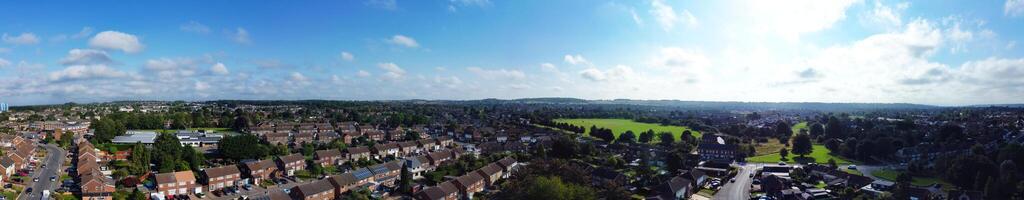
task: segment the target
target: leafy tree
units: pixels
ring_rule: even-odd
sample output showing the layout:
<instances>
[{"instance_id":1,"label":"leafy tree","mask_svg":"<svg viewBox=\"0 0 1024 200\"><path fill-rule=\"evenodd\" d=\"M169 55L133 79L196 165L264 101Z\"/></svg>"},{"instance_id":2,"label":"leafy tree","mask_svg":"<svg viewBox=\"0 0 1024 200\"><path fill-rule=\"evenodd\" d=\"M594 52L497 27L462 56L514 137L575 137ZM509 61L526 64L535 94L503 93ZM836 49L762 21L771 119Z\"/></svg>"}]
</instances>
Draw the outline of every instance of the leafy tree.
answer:
<instances>
[{"instance_id":1,"label":"leafy tree","mask_svg":"<svg viewBox=\"0 0 1024 200\"><path fill-rule=\"evenodd\" d=\"M151 158L148 148L147 150L139 141L132 147L131 152L129 159L129 163L128 172L133 175L140 176L144 174L149 171L149 165Z\"/></svg>"},{"instance_id":2,"label":"leafy tree","mask_svg":"<svg viewBox=\"0 0 1024 200\"><path fill-rule=\"evenodd\" d=\"M779 156L780 154L782 160L786 160L786 156L787 157L789 153L788 149L784 148L782 148L779 153Z\"/></svg>"},{"instance_id":3,"label":"leafy tree","mask_svg":"<svg viewBox=\"0 0 1024 200\"><path fill-rule=\"evenodd\" d=\"M631 131L627 131L624 133L620 134L619 138L617 141L617 142L624 143L635 143L636 141L636 135Z\"/></svg>"},{"instance_id":4,"label":"leafy tree","mask_svg":"<svg viewBox=\"0 0 1024 200\"><path fill-rule=\"evenodd\" d=\"M663 132L658 134L659 139L662 145L670 146L671 145L675 142L675 139L671 133L665 132Z\"/></svg>"},{"instance_id":5,"label":"leafy tree","mask_svg":"<svg viewBox=\"0 0 1024 200\"><path fill-rule=\"evenodd\" d=\"M834 116L830 116L828 119L825 129L825 136L829 138L839 138L843 137L844 133L843 134L844 127L842 126L844 126L839 120L839 119Z\"/></svg>"},{"instance_id":6,"label":"leafy tree","mask_svg":"<svg viewBox=\"0 0 1024 200\"><path fill-rule=\"evenodd\" d=\"M403 163L400 175L400 180L398 190L399 192L407 194L411 194L412 192L412 178L413 178L408 166L407 165L408 163L403 162Z\"/></svg>"},{"instance_id":7,"label":"leafy tree","mask_svg":"<svg viewBox=\"0 0 1024 200\"><path fill-rule=\"evenodd\" d=\"M809 133L812 137L816 137L823 136L825 132L825 129L823 125L819 123L814 123L810 125L809 130L810 128Z\"/></svg>"},{"instance_id":8,"label":"leafy tree","mask_svg":"<svg viewBox=\"0 0 1024 200\"><path fill-rule=\"evenodd\" d=\"M793 145L792 149L793 153L798 155L801 157L803 157L812 153L813 149L812 143L809 136L806 134L797 134L793 139Z\"/></svg>"},{"instance_id":9,"label":"leafy tree","mask_svg":"<svg viewBox=\"0 0 1024 200\"><path fill-rule=\"evenodd\" d=\"M650 143L654 136L654 134L653 130L647 130L649 131L642 132L637 140L641 143Z\"/></svg>"},{"instance_id":10,"label":"leafy tree","mask_svg":"<svg viewBox=\"0 0 1024 200\"><path fill-rule=\"evenodd\" d=\"M245 134L233 136L227 136L221 139L218 143L218 150L223 157L234 161L238 161L246 159L258 159L264 157L269 153L267 148L260 143L260 139L253 135Z\"/></svg>"},{"instance_id":11,"label":"leafy tree","mask_svg":"<svg viewBox=\"0 0 1024 200\"><path fill-rule=\"evenodd\" d=\"M314 145L310 143L306 143L302 145L302 152L304 156L311 156L315 153L315 149L316 150Z\"/></svg>"},{"instance_id":12,"label":"leafy tree","mask_svg":"<svg viewBox=\"0 0 1024 200\"><path fill-rule=\"evenodd\" d=\"M510 191L510 199L534 199L557 200L582 200L597 199L596 193L591 188L581 185L563 182L561 178L557 177L543 176L528 180L522 187L511 188L514 191Z\"/></svg>"},{"instance_id":13,"label":"leafy tree","mask_svg":"<svg viewBox=\"0 0 1024 200\"><path fill-rule=\"evenodd\" d=\"M776 123L775 130L777 136L779 137L786 138L792 135L793 133L791 127L787 122L783 121L780 121Z\"/></svg>"},{"instance_id":14,"label":"leafy tree","mask_svg":"<svg viewBox=\"0 0 1024 200\"><path fill-rule=\"evenodd\" d=\"M134 189L132 193L129 195L128 199L133 200L146 200L147 198L147 196L139 190L138 189Z\"/></svg>"}]
</instances>

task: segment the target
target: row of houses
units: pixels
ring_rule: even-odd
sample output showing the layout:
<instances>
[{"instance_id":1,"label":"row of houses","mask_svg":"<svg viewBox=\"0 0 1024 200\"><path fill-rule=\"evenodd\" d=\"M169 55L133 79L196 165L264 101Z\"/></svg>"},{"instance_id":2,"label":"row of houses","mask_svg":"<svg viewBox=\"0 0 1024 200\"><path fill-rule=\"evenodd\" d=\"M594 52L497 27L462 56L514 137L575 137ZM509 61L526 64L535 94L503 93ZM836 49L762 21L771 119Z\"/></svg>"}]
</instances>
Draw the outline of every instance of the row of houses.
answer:
<instances>
[{"instance_id":1,"label":"row of houses","mask_svg":"<svg viewBox=\"0 0 1024 200\"><path fill-rule=\"evenodd\" d=\"M79 139L76 146L76 156L74 157L75 165L75 172L80 188L81 196L83 200L112 200L115 190L115 181L109 176L110 172L100 165L103 156L101 151L97 150L91 143L83 139Z\"/></svg>"},{"instance_id":2,"label":"row of houses","mask_svg":"<svg viewBox=\"0 0 1024 200\"><path fill-rule=\"evenodd\" d=\"M374 145L373 147L349 147L343 151L336 149L322 150L314 152L314 162L324 167L331 166L342 165L346 162L356 161L362 159L378 158L378 159L390 156L395 157L403 157L422 154L428 152L437 151L453 145L453 139L446 137L439 137L441 138L421 139L416 141L394 142Z\"/></svg>"},{"instance_id":3,"label":"row of houses","mask_svg":"<svg viewBox=\"0 0 1024 200\"><path fill-rule=\"evenodd\" d=\"M0 146L2 146L6 155L1 157L0 158L0 172L2 172L0 179L0 185L11 180L11 176L20 170L26 169L33 160L33 156L36 151L36 145L29 140L19 136L8 135L0 139Z\"/></svg>"},{"instance_id":4,"label":"row of houses","mask_svg":"<svg viewBox=\"0 0 1024 200\"><path fill-rule=\"evenodd\" d=\"M507 178L514 171L518 164L516 160L510 157L507 157L502 159L451 180L443 182L435 186L426 188L415 195L417 199L428 200L446 200L471 199L475 193L483 191L485 187L493 186L499 180Z\"/></svg>"},{"instance_id":5,"label":"row of houses","mask_svg":"<svg viewBox=\"0 0 1024 200\"><path fill-rule=\"evenodd\" d=\"M355 122L340 122L337 127L333 126L329 123L306 123L296 124L292 123L278 124L264 124L259 126L247 128L249 133L256 135L271 144L292 144L315 143L327 143L337 139L341 139L346 143L350 144L354 138L364 137L370 140L377 141L400 141L406 139L406 133L410 131L418 133L421 139L430 138L427 133L427 129L422 126L417 126L410 129L400 127L384 130L379 129L375 126L367 125L360 125Z\"/></svg>"}]
</instances>

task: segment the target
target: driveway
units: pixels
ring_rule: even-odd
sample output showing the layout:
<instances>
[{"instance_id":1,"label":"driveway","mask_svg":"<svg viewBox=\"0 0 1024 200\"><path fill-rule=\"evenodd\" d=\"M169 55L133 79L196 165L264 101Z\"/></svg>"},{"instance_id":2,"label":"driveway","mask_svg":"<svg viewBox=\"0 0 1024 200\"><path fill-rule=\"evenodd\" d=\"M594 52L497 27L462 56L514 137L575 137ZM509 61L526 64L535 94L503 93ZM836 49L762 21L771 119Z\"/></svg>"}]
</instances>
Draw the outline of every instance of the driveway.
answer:
<instances>
[{"instance_id":1,"label":"driveway","mask_svg":"<svg viewBox=\"0 0 1024 200\"><path fill-rule=\"evenodd\" d=\"M52 194L56 188L58 188L60 172L65 158L66 152L62 149L53 144L49 144L47 145L39 145L47 152L47 156L42 161L46 166L46 168L37 169L36 173L33 174L32 178L38 178L40 181L30 183L30 187L34 190L31 193L23 194L18 198L23 200L32 199L37 199L42 196L43 190L49 190ZM57 177L57 181L50 181L50 177ZM29 182L33 180L25 180ZM42 165L37 166L42 168Z\"/></svg>"}]
</instances>

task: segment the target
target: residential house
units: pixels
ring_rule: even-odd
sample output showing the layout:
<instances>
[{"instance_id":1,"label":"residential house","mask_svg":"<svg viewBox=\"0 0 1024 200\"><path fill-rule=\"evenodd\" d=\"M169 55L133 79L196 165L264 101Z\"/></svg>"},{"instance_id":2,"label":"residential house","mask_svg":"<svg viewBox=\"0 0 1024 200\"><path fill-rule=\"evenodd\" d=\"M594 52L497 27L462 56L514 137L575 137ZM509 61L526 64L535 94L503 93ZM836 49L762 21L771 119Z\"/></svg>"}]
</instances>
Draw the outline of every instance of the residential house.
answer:
<instances>
[{"instance_id":1,"label":"residential house","mask_svg":"<svg viewBox=\"0 0 1024 200\"><path fill-rule=\"evenodd\" d=\"M648 196L647 199L669 200L684 199L689 199L692 189L692 184L690 179L681 176L677 176L672 178L668 181L655 187L652 195Z\"/></svg>"},{"instance_id":2,"label":"residential house","mask_svg":"<svg viewBox=\"0 0 1024 200\"><path fill-rule=\"evenodd\" d=\"M350 147L346 149L347 156L350 162L352 161L356 161L362 159L367 159L371 156L370 149L366 147Z\"/></svg>"},{"instance_id":3,"label":"residential house","mask_svg":"<svg viewBox=\"0 0 1024 200\"><path fill-rule=\"evenodd\" d=\"M383 131L374 129L369 130L361 131L363 132L361 133L369 139L375 141L382 141L384 140L386 135Z\"/></svg>"},{"instance_id":4,"label":"residential house","mask_svg":"<svg viewBox=\"0 0 1024 200\"><path fill-rule=\"evenodd\" d=\"M202 193L202 187L198 185L192 171L180 171L178 172L172 172L156 174L155 177L157 187L153 195L160 197L174 195L182 195Z\"/></svg>"},{"instance_id":5,"label":"residential house","mask_svg":"<svg viewBox=\"0 0 1024 200\"><path fill-rule=\"evenodd\" d=\"M723 136L721 136L714 134L707 134L703 136L701 141L697 148L698 154L703 161L712 161L730 163L737 158L736 144L728 144Z\"/></svg>"},{"instance_id":6,"label":"residential house","mask_svg":"<svg viewBox=\"0 0 1024 200\"><path fill-rule=\"evenodd\" d=\"M452 159L452 153L449 151L444 150L446 151L439 151L428 154L427 157L430 161L430 164L434 166L439 166L443 163L448 161Z\"/></svg>"},{"instance_id":7,"label":"residential house","mask_svg":"<svg viewBox=\"0 0 1024 200\"><path fill-rule=\"evenodd\" d=\"M375 165L368 167L368 168L373 174L374 179L379 185L393 186L395 182L400 174L401 167L403 161L397 160L389 162Z\"/></svg>"},{"instance_id":8,"label":"residential house","mask_svg":"<svg viewBox=\"0 0 1024 200\"><path fill-rule=\"evenodd\" d=\"M284 144L288 144L289 140L289 133L287 132L277 132L273 133L263 134L263 140L264 140L270 144L275 145Z\"/></svg>"},{"instance_id":9,"label":"residential house","mask_svg":"<svg viewBox=\"0 0 1024 200\"><path fill-rule=\"evenodd\" d=\"M257 161L253 161L242 164L243 168L241 168L244 174L247 174L249 179L248 183L253 184L259 184L268 179L272 178L273 176L278 170L277 166L275 162L271 160L261 160Z\"/></svg>"},{"instance_id":10,"label":"residential house","mask_svg":"<svg viewBox=\"0 0 1024 200\"><path fill-rule=\"evenodd\" d=\"M606 183L611 183L617 185L626 185L628 182L628 177L621 173L609 168L605 167L601 167L596 169L591 172L592 180L592 184L596 186L604 185Z\"/></svg>"},{"instance_id":11,"label":"residential house","mask_svg":"<svg viewBox=\"0 0 1024 200\"><path fill-rule=\"evenodd\" d=\"M419 153L419 150L417 142L413 141L405 141L407 142L402 142L398 143L399 149L399 156L405 156L412 155L416 153Z\"/></svg>"},{"instance_id":12,"label":"residential house","mask_svg":"<svg viewBox=\"0 0 1024 200\"><path fill-rule=\"evenodd\" d=\"M378 156L380 157L393 156L397 157L400 151L400 149L398 143L392 142L390 143L380 144L374 145L373 149L373 153Z\"/></svg>"},{"instance_id":13,"label":"residential house","mask_svg":"<svg viewBox=\"0 0 1024 200\"><path fill-rule=\"evenodd\" d=\"M486 185L492 185L502 178L503 174L502 168L496 163L491 163L473 172L480 174L479 175L484 178Z\"/></svg>"},{"instance_id":14,"label":"residential house","mask_svg":"<svg viewBox=\"0 0 1024 200\"><path fill-rule=\"evenodd\" d=\"M440 150L440 147L436 139L420 139L422 140L417 140L417 143L422 151L433 151Z\"/></svg>"},{"instance_id":15,"label":"residential house","mask_svg":"<svg viewBox=\"0 0 1024 200\"><path fill-rule=\"evenodd\" d=\"M100 174L92 174L80 177L81 194L82 200L113 200L113 193L116 191L115 186L115 182L110 178L104 175Z\"/></svg>"},{"instance_id":16,"label":"residential house","mask_svg":"<svg viewBox=\"0 0 1024 200\"><path fill-rule=\"evenodd\" d=\"M497 164L501 166L504 177L502 178L508 178L509 175L513 172L516 167L518 167L518 163L514 158L510 157L506 157L497 161Z\"/></svg>"},{"instance_id":17,"label":"residential house","mask_svg":"<svg viewBox=\"0 0 1024 200\"><path fill-rule=\"evenodd\" d=\"M291 189L290 195L293 199L300 200L332 200L336 198L335 190L334 189L329 181L321 179L305 184L296 186Z\"/></svg>"},{"instance_id":18,"label":"residential house","mask_svg":"<svg viewBox=\"0 0 1024 200\"><path fill-rule=\"evenodd\" d=\"M202 171L202 178L203 184L207 185L207 191L214 191L219 190L226 187L231 187L240 184L242 179L241 174L237 166L233 165L229 165L225 166L211 168L208 168Z\"/></svg>"},{"instance_id":19,"label":"residential house","mask_svg":"<svg viewBox=\"0 0 1024 200\"><path fill-rule=\"evenodd\" d=\"M482 191L485 185L485 181L483 177L482 177L477 173L473 173L471 172L456 178L454 182L457 188L459 189L463 196L471 197L474 193Z\"/></svg>"},{"instance_id":20,"label":"residential house","mask_svg":"<svg viewBox=\"0 0 1024 200\"><path fill-rule=\"evenodd\" d=\"M313 142L315 134L314 132L299 132L294 135L294 144L298 145L301 144L308 144Z\"/></svg>"},{"instance_id":21,"label":"residential house","mask_svg":"<svg viewBox=\"0 0 1024 200\"><path fill-rule=\"evenodd\" d=\"M427 188L423 190L416 195L418 199L427 200L456 200L461 199L460 191L451 181L447 181L441 183L436 186Z\"/></svg>"},{"instance_id":22,"label":"residential house","mask_svg":"<svg viewBox=\"0 0 1024 200\"><path fill-rule=\"evenodd\" d=\"M316 139L318 143L329 143L341 137L337 132L331 131L327 131L325 132L320 132L315 135L317 135L317 139Z\"/></svg>"},{"instance_id":23,"label":"residential house","mask_svg":"<svg viewBox=\"0 0 1024 200\"><path fill-rule=\"evenodd\" d=\"M304 157L300 154L296 153L291 155L281 156L276 159L278 167L283 170L284 174L288 176L294 176L294 172L298 170L302 170L306 168Z\"/></svg>"},{"instance_id":24,"label":"residential house","mask_svg":"<svg viewBox=\"0 0 1024 200\"><path fill-rule=\"evenodd\" d=\"M324 167L339 165L343 164L344 159L341 153L338 149L329 149L327 150L319 150L314 153L314 159L316 163Z\"/></svg>"}]
</instances>

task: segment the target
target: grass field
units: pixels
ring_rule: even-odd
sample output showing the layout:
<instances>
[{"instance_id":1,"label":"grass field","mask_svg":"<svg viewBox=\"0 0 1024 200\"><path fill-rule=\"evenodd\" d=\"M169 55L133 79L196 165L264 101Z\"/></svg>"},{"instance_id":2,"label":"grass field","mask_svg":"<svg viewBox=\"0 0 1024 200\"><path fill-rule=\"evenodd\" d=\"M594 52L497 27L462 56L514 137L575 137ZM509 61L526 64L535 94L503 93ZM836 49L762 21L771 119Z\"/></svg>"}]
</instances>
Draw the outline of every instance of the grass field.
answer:
<instances>
[{"instance_id":1,"label":"grass field","mask_svg":"<svg viewBox=\"0 0 1024 200\"><path fill-rule=\"evenodd\" d=\"M952 185L935 177L912 177L912 181L911 184L915 186L929 186L935 184L943 184L946 186L950 186ZM871 173L871 175L888 181L895 181L897 176L904 172L894 170L882 169L883 170L878 170Z\"/></svg>"},{"instance_id":2,"label":"grass field","mask_svg":"<svg viewBox=\"0 0 1024 200\"><path fill-rule=\"evenodd\" d=\"M798 156L791 153L787 158L786 163L819 163L823 164L827 163L830 158L835 160L837 164L855 164L855 162L848 160L842 158L837 156L831 155L829 150L822 145L813 145L812 147L813 149L811 154L806 156L803 158L799 158ZM772 154L767 154L759 156L749 157L745 160L748 162L763 163L776 163L782 160L780 156L777 152Z\"/></svg>"},{"instance_id":3,"label":"grass field","mask_svg":"<svg viewBox=\"0 0 1024 200\"><path fill-rule=\"evenodd\" d=\"M755 152L756 156L758 156L770 154L777 154L781 149L785 147L785 145L780 142L777 138L769 138L767 143L758 143L755 147Z\"/></svg>"},{"instance_id":4,"label":"grass field","mask_svg":"<svg viewBox=\"0 0 1024 200\"><path fill-rule=\"evenodd\" d=\"M793 134L799 134L801 130L807 130L809 131L807 122L801 122L796 124L795 124L791 127Z\"/></svg>"},{"instance_id":5,"label":"grass field","mask_svg":"<svg viewBox=\"0 0 1024 200\"><path fill-rule=\"evenodd\" d=\"M673 134L674 138L678 141L683 131L687 130L691 130L691 135L699 139L702 133L696 131L684 126L665 126L658 124L637 122L629 119L555 119L554 122L567 123L578 126L582 126L586 128L586 134L589 134L589 127L594 126L611 129L617 139L621 133L631 130L639 137L640 133L648 130L652 130L656 133L665 132L669 132ZM659 137L654 137L652 141L658 141Z\"/></svg>"}]
</instances>

